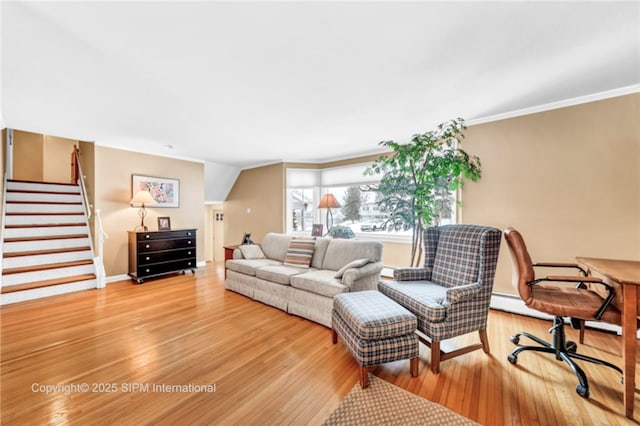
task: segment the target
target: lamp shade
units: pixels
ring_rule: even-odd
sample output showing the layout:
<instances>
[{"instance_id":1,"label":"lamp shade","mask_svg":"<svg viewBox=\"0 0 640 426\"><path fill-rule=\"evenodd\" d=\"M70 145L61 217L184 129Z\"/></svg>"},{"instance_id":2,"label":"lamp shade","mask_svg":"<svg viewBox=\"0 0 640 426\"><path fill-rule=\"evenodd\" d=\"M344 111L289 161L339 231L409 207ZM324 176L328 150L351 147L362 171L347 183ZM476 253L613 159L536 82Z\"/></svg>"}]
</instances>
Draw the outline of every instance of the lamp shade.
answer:
<instances>
[{"instance_id":1,"label":"lamp shade","mask_svg":"<svg viewBox=\"0 0 640 426\"><path fill-rule=\"evenodd\" d=\"M155 204L156 202L148 190L141 190L136 192L133 198L131 199L130 204L132 205L136 205Z\"/></svg>"},{"instance_id":2,"label":"lamp shade","mask_svg":"<svg viewBox=\"0 0 640 426\"><path fill-rule=\"evenodd\" d=\"M326 208L328 209L333 208L337 208L341 207L340 205L333 194L329 193L323 195L318 205L318 208Z\"/></svg>"}]
</instances>

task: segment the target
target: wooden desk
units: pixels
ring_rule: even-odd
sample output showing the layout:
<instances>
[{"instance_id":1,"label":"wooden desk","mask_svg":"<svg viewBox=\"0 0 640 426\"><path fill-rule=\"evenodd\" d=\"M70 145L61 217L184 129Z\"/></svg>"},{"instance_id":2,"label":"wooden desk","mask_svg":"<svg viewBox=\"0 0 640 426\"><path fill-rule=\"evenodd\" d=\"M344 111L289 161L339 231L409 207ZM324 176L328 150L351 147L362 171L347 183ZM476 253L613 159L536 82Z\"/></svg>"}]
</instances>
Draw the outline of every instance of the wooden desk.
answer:
<instances>
[{"instance_id":1,"label":"wooden desk","mask_svg":"<svg viewBox=\"0 0 640 426\"><path fill-rule=\"evenodd\" d=\"M619 284L622 289L622 333L623 343L622 352L623 360L624 394L623 394L625 414L628 418L633 418L634 404L635 380L637 336L637 320L640 302L638 289L640 285L640 261L606 259L582 257L577 257L577 261L586 267L589 274L596 272L606 278Z\"/></svg>"}]
</instances>

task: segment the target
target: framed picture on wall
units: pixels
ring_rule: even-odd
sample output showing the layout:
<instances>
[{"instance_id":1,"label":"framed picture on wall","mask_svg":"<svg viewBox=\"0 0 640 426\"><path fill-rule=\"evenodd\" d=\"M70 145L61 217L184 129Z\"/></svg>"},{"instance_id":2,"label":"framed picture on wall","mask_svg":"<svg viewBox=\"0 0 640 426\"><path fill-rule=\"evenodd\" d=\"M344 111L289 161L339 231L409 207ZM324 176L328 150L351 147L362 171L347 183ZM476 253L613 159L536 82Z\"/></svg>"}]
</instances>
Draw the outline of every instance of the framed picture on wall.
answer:
<instances>
[{"instance_id":1,"label":"framed picture on wall","mask_svg":"<svg viewBox=\"0 0 640 426\"><path fill-rule=\"evenodd\" d=\"M179 180L175 179L137 175L133 174L132 177L132 195L141 190L146 190L150 192L156 203L152 208L161 207L179 207L180 189Z\"/></svg>"},{"instance_id":2,"label":"framed picture on wall","mask_svg":"<svg viewBox=\"0 0 640 426\"><path fill-rule=\"evenodd\" d=\"M322 237L323 233L323 224L313 224L312 227L312 231L311 235L315 237Z\"/></svg>"},{"instance_id":3,"label":"framed picture on wall","mask_svg":"<svg viewBox=\"0 0 640 426\"><path fill-rule=\"evenodd\" d=\"M170 217L158 217L157 220L158 226L158 230L161 231L166 231L171 229L170 221Z\"/></svg>"}]
</instances>

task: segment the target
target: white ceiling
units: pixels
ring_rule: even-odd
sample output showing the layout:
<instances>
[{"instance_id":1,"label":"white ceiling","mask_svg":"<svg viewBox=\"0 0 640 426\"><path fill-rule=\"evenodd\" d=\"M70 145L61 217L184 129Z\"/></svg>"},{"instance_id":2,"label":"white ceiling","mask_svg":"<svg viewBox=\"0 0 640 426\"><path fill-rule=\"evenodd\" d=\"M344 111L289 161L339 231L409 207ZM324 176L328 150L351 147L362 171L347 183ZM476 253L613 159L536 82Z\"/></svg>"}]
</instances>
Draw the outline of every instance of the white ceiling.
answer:
<instances>
[{"instance_id":1,"label":"white ceiling","mask_svg":"<svg viewBox=\"0 0 640 426\"><path fill-rule=\"evenodd\" d=\"M102 145L244 167L278 161L318 162L379 152L378 141L392 139L403 142L445 120L459 116L471 121L555 102L640 85L640 2L611 2L233 2L121 1L99 2L1 2L2 43L1 60L2 122L7 127L93 141Z\"/></svg>"}]
</instances>

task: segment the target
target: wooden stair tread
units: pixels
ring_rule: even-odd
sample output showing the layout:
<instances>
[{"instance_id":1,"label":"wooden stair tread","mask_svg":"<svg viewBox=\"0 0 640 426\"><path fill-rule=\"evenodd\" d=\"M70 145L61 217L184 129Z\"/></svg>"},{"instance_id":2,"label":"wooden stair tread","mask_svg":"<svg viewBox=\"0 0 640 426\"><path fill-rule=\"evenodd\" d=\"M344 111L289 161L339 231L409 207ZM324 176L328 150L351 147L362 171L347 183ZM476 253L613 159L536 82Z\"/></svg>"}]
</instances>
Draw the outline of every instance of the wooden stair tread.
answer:
<instances>
[{"instance_id":1,"label":"wooden stair tread","mask_svg":"<svg viewBox=\"0 0 640 426\"><path fill-rule=\"evenodd\" d=\"M52 264L36 265L14 268L10 268L2 270L2 275L9 275L13 274L29 272L33 272L70 267L76 266L91 265L94 261L90 259L85 260L80 260L76 261L64 262Z\"/></svg>"},{"instance_id":2,"label":"wooden stair tread","mask_svg":"<svg viewBox=\"0 0 640 426\"><path fill-rule=\"evenodd\" d=\"M70 234L68 235L59 235L47 236L27 237L23 237L5 238L4 241L5 243L37 241L65 239L87 238L88 234Z\"/></svg>"},{"instance_id":3,"label":"wooden stair tread","mask_svg":"<svg viewBox=\"0 0 640 426\"><path fill-rule=\"evenodd\" d=\"M84 216L84 213L80 212L6 212L5 215L8 216L28 216L32 215L37 216L70 216L68 215Z\"/></svg>"},{"instance_id":4,"label":"wooden stair tread","mask_svg":"<svg viewBox=\"0 0 640 426\"><path fill-rule=\"evenodd\" d=\"M46 287L88 280L96 279L96 274L84 274L68 277L60 278L22 284L17 285L3 286L1 293L3 294Z\"/></svg>"},{"instance_id":5,"label":"wooden stair tread","mask_svg":"<svg viewBox=\"0 0 640 426\"><path fill-rule=\"evenodd\" d=\"M37 224L29 224L9 225L5 225L5 229L9 229L32 228L58 227L75 226L85 226L85 223L78 222L76 223L59 223Z\"/></svg>"},{"instance_id":6,"label":"wooden stair tread","mask_svg":"<svg viewBox=\"0 0 640 426\"><path fill-rule=\"evenodd\" d=\"M32 204L55 205L82 205L82 202L73 202L51 201L35 201L15 200L7 200L6 203L9 204Z\"/></svg>"},{"instance_id":7,"label":"wooden stair tread","mask_svg":"<svg viewBox=\"0 0 640 426\"><path fill-rule=\"evenodd\" d=\"M80 247L76 247L55 249L43 250L38 250L18 252L4 253L3 256L5 258L9 258L25 256L33 256L51 254L57 254L62 253L82 251L87 251L92 249L88 246L82 246Z\"/></svg>"},{"instance_id":8,"label":"wooden stair tread","mask_svg":"<svg viewBox=\"0 0 640 426\"><path fill-rule=\"evenodd\" d=\"M60 185L77 187L78 185L77 184L61 182L57 182L39 181L32 180L12 179L7 179L7 182L24 183L38 184L51 185Z\"/></svg>"},{"instance_id":9,"label":"wooden stair tread","mask_svg":"<svg viewBox=\"0 0 640 426\"><path fill-rule=\"evenodd\" d=\"M31 194L43 194L66 195L79 195L82 193L78 192L53 191L47 190L37 190L15 189L7 189L6 193L20 194L18 193Z\"/></svg>"}]
</instances>

